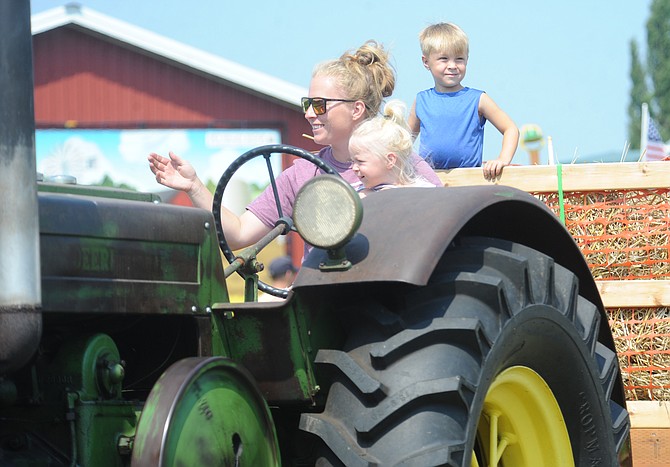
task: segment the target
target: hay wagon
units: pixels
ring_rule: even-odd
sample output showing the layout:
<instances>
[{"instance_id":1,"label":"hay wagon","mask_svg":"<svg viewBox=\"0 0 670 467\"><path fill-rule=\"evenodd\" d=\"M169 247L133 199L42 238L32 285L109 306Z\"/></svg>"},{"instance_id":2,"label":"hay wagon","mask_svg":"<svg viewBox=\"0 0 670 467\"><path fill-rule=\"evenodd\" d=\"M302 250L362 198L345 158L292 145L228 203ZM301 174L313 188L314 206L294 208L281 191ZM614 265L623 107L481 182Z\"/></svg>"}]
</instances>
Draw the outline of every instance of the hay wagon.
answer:
<instances>
[{"instance_id":1,"label":"hay wagon","mask_svg":"<svg viewBox=\"0 0 670 467\"><path fill-rule=\"evenodd\" d=\"M515 187L533 194L547 204L564 223L578 244L588 263L607 311L617 350L626 393L627 407L631 417L634 466L666 465L670 453L670 162L641 162L636 163L601 163L548 166L528 166L508 167L496 183ZM439 173L446 187L491 184L483 179L481 169L457 169Z\"/></svg>"}]
</instances>

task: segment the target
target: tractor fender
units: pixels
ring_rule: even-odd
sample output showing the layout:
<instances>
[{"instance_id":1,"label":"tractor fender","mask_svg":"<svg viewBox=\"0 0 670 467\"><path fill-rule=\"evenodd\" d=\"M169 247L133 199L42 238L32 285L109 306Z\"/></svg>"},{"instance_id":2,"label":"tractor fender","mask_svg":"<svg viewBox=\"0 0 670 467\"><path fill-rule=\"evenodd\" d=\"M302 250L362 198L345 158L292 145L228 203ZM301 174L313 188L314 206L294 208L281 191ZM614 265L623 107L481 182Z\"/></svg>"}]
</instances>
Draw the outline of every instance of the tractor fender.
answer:
<instances>
[{"instance_id":1,"label":"tractor fender","mask_svg":"<svg viewBox=\"0 0 670 467\"><path fill-rule=\"evenodd\" d=\"M384 190L363 199L363 219L357 234L346 247L346 256L352 264L349 270L335 271L320 270L319 266L329 258L325 251L314 248L305 259L293 287L297 296L302 288L359 283L385 282L390 284L400 282L421 286L426 285L439 260L454 239L459 235L491 237L519 243L545 254L574 274L579 282L579 294L597 307L600 317L598 340L612 351L616 350L607 315L590 269L576 242L554 212L534 196L512 187L493 185L487 186L449 187L436 189L426 188L410 188ZM625 400L622 383L620 378L618 387L613 397L620 402Z\"/></svg>"},{"instance_id":2,"label":"tractor fender","mask_svg":"<svg viewBox=\"0 0 670 467\"><path fill-rule=\"evenodd\" d=\"M363 199L363 220L358 232L345 248L347 259L353 264L349 270L320 270L319 265L327 260L326 251L315 248L305 259L293 287L296 291L303 287L370 282L402 282L417 285L425 285L441 256L457 235L484 236L508 240L523 244L552 257L557 263L570 270L579 278L581 295L602 309L602 302L585 259L574 240L555 214L545 204L526 192L507 186L491 185L486 186L450 187L436 189L412 187L379 191Z\"/></svg>"}]
</instances>

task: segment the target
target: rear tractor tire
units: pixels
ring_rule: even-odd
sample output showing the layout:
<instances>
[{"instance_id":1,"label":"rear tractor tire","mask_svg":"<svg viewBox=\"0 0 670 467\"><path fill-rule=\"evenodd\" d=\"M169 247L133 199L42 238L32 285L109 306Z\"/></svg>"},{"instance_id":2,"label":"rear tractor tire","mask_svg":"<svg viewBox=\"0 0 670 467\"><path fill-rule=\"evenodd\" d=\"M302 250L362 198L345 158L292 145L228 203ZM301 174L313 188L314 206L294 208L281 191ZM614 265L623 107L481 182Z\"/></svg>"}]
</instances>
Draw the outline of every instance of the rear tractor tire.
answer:
<instances>
[{"instance_id":1,"label":"rear tractor tire","mask_svg":"<svg viewBox=\"0 0 670 467\"><path fill-rule=\"evenodd\" d=\"M358 316L343 350L319 350L316 361L330 388L323 413L303 413L299 426L321 439L323 455L316 465L491 466L537 467L617 465L617 452L628 436L629 418L624 408L610 398L618 377L617 355L597 339L601 316L597 307L580 296L576 276L541 253L518 244L487 238L464 238L446 252L427 285L375 303L361 304L352 317Z\"/></svg>"}]
</instances>

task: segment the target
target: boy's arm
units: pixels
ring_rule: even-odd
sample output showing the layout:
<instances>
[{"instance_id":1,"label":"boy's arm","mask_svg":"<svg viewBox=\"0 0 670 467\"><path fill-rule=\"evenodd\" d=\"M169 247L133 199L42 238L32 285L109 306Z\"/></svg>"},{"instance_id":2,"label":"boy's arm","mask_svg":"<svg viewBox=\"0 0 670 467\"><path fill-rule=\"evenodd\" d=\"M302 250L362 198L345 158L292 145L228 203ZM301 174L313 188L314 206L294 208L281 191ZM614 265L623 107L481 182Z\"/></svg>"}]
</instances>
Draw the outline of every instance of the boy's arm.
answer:
<instances>
[{"instance_id":1,"label":"boy's arm","mask_svg":"<svg viewBox=\"0 0 670 467\"><path fill-rule=\"evenodd\" d=\"M420 131L420 121L416 115L416 100L415 100L410 111L408 119L408 125L414 139L419 135Z\"/></svg>"},{"instance_id":2,"label":"boy's arm","mask_svg":"<svg viewBox=\"0 0 670 467\"><path fill-rule=\"evenodd\" d=\"M479 106L479 110L480 114L492 123L503 136L501 151L497 159L488 161L483 164L484 175L486 179L491 180L500 176L504 167L510 164L517 148L519 137L519 130L512 120L486 93L481 95Z\"/></svg>"}]
</instances>

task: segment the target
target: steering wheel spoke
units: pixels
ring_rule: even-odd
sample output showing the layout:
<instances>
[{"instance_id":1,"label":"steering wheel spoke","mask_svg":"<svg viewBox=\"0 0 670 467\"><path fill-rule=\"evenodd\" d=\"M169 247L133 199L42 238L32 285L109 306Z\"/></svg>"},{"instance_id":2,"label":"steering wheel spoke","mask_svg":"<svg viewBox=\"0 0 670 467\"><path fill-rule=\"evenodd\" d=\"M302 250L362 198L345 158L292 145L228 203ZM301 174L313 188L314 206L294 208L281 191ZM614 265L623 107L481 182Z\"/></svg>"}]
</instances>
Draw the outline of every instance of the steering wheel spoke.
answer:
<instances>
[{"instance_id":1,"label":"steering wheel spoke","mask_svg":"<svg viewBox=\"0 0 670 467\"><path fill-rule=\"evenodd\" d=\"M287 223L284 216L278 189L270 157L274 154L288 154L302 158L314 164L326 174L339 175L332 167L316 155L300 148L288 145L277 144L258 147L245 153L233 161L221 177L215 190L212 210L220 249L230 264L237 260L227 242L221 218L221 209L224 192L233 176L242 166L253 159L260 157L265 159L270 181L270 185L274 198L278 215L274 227L282 223ZM272 295L284 298L288 295L288 290L275 288L259 280L257 289ZM269 243L265 238L248 248L244 251L259 251ZM292 222L288 222L289 229L285 229L284 234L293 229ZM237 268L237 272L244 278L243 268ZM243 258L245 262L250 258Z\"/></svg>"}]
</instances>

